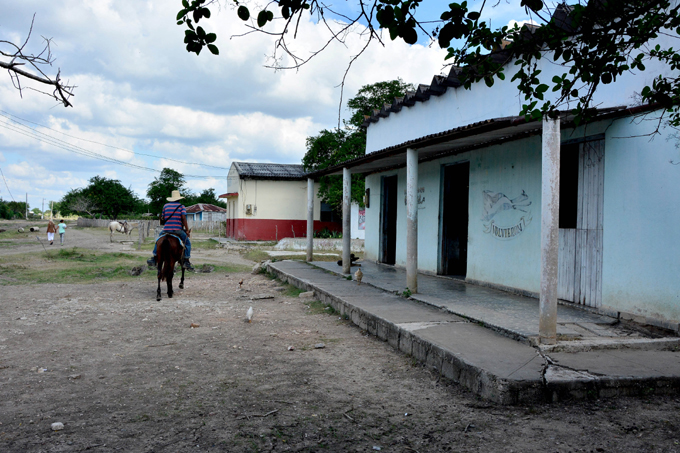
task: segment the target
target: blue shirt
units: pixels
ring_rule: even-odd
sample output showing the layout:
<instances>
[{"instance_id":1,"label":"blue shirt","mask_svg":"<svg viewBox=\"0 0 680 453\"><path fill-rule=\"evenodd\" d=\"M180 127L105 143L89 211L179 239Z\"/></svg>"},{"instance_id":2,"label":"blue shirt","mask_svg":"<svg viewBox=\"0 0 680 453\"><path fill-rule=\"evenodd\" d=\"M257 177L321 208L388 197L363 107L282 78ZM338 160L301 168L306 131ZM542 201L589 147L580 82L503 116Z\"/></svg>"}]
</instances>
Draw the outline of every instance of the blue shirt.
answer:
<instances>
[{"instance_id":1,"label":"blue shirt","mask_svg":"<svg viewBox=\"0 0 680 453\"><path fill-rule=\"evenodd\" d=\"M169 202L164 205L162 213L163 217L166 221L164 226L163 231L176 230L183 230L182 219L182 215L186 215L186 209L181 203L177 202Z\"/></svg>"}]
</instances>

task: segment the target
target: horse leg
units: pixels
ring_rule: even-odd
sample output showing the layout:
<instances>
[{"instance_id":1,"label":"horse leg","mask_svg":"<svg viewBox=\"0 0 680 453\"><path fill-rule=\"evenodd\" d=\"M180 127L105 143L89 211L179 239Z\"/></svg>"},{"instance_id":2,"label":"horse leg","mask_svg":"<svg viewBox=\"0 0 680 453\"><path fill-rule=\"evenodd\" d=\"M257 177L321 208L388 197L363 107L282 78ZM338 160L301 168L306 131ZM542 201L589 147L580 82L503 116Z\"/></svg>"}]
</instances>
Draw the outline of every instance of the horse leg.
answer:
<instances>
[{"instance_id":1,"label":"horse leg","mask_svg":"<svg viewBox=\"0 0 680 453\"><path fill-rule=\"evenodd\" d=\"M179 289L184 289L184 278L185 270L182 264L181 266L181 271L182 275L181 276L181 280L179 285Z\"/></svg>"},{"instance_id":2,"label":"horse leg","mask_svg":"<svg viewBox=\"0 0 680 453\"><path fill-rule=\"evenodd\" d=\"M172 280L174 272L174 264L172 264L168 267L169 271L166 278L167 278L167 282L168 296L170 298L172 298L174 293L173 291L172 284Z\"/></svg>"},{"instance_id":3,"label":"horse leg","mask_svg":"<svg viewBox=\"0 0 680 453\"><path fill-rule=\"evenodd\" d=\"M159 264L158 268L158 272L157 276L158 280L158 284L157 291L156 300L159 301L161 300L161 282L162 276L161 272L162 266Z\"/></svg>"}]
</instances>

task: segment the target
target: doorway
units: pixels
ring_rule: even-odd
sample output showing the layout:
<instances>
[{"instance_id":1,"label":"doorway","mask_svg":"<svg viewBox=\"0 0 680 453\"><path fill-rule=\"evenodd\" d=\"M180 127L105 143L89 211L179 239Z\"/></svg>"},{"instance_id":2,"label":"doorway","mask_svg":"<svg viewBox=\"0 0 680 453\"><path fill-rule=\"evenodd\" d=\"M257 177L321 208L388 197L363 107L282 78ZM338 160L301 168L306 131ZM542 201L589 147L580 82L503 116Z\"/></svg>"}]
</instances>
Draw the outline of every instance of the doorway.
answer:
<instances>
[{"instance_id":1,"label":"doorway","mask_svg":"<svg viewBox=\"0 0 680 453\"><path fill-rule=\"evenodd\" d=\"M599 139L562 146L560 152L560 197L558 271L558 298L591 307L601 306L602 282L603 226L604 175L604 140Z\"/></svg>"},{"instance_id":2,"label":"doorway","mask_svg":"<svg viewBox=\"0 0 680 453\"><path fill-rule=\"evenodd\" d=\"M470 165L468 161L442 167L442 199L440 211L441 215L441 243L439 269L439 274L465 277L467 269L467 254L469 211L469 179Z\"/></svg>"},{"instance_id":3,"label":"doorway","mask_svg":"<svg viewBox=\"0 0 680 453\"><path fill-rule=\"evenodd\" d=\"M381 215L381 241L380 262L386 264L394 265L396 260L397 224L397 197L398 175L382 177L382 192Z\"/></svg>"}]
</instances>

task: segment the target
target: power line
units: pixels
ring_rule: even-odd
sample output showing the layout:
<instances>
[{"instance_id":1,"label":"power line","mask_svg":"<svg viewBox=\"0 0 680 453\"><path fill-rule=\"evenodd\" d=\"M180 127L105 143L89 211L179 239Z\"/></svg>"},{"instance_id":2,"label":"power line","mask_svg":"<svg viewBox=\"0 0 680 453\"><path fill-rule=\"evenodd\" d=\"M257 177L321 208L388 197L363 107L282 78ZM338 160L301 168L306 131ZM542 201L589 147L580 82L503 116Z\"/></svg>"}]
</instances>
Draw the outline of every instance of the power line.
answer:
<instances>
[{"instance_id":1,"label":"power line","mask_svg":"<svg viewBox=\"0 0 680 453\"><path fill-rule=\"evenodd\" d=\"M9 194L12 199L12 200L16 202L16 201L13 197L5 179L4 174L0 167L0 175L2 175L2 177Z\"/></svg>"},{"instance_id":2,"label":"power line","mask_svg":"<svg viewBox=\"0 0 680 453\"><path fill-rule=\"evenodd\" d=\"M12 131L20 134L65 150L73 153L100 160L115 164L146 171L161 173L161 171L156 169L135 164L110 157L94 152L40 132L33 129L20 123L16 123L25 129L22 129L11 123L0 121L0 126ZM226 179L228 176L211 176L184 174L185 178L200 179L208 179L212 178L219 179Z\"/></svg>"},{"instance_id":3,"label":"power line","mask_svg":"<svg viewBox=\"0 0 680 453\"><path fill-rule=\"evenodd\" d=\"M180 160L167 157L144 153L123 148L75 136L56 130L35 122L27 120L0 109L0 116L3 116L14 122L23 126L24 127L29 127L14 119L15 118L25 122L30 123L49 130L66 136L75 139L95 144L137 155L149 157L160 158L179 163L206 167L225 170L229 170L229 168L207 164Z\"/></svg>"}]
</instances>

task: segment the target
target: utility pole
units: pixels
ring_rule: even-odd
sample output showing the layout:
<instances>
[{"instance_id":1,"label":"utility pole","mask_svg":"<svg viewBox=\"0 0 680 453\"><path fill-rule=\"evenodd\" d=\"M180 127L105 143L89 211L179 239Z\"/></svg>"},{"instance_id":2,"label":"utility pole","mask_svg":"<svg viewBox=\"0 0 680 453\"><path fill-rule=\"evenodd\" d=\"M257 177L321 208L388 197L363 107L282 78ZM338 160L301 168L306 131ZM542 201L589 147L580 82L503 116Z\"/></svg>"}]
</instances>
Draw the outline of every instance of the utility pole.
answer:
<instances>
[{"instance_id":1,"label":"utility pole","mask_svg":"<svg viewBox=\"0 0 680 453\"><path fill-rule=\"evenodd\" d=\"M28 208L27 193L26 194L26 199L25 208L26 210L25 215L27 221L28 219Z\"/></svg>"},{"instance_id":2,"label":"utility pole","mask_svg":"<svg viewBox=\"0 0 680 453\"><path fill-rule=\"evenodd\" d=\"M41 218L42 219L44 219L44 203L45 199L43 197L42 201Z\"/></svg>"},{"instance_id":3,"label":"utility pole","mask_svg":"<svg viewBox=\"0 0 680 453\"><path fill-rule=\"evenodd\" d=\"M51 203L50 208L50 220L53 220L53 201L49 202Z\"/></svg>"}]
</instances>

